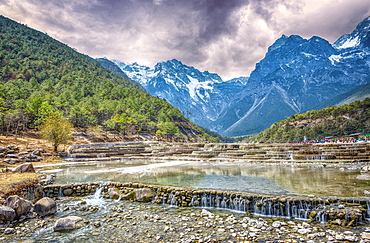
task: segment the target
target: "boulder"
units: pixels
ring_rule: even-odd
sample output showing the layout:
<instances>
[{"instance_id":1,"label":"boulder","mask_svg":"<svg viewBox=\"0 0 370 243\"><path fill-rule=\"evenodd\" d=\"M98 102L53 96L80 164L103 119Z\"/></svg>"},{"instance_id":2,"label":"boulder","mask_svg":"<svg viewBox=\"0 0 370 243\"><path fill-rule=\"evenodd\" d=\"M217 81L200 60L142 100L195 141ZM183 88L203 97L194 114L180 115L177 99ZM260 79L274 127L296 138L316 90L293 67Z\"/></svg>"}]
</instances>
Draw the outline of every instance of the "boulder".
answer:
<instances>
[{"instance_id":1,"label":"boulder","mask_svg":"<svg viewBox=\"0 0 370 243\"><path fill-rule=\"evenodd\" d=\"M135 197L136 201L143 202L150 202L155 194L150 188L140 188L135 190Z\"/></svg>"},{"instance_id":2,"label":"boulder","mask_svg":"<svg viewBox=\"0 0 370 243\"><path fill-rule=\"evenodd\" d=\"M34 168L32 163L25 163L21 165L20 165L14 169L14 172L17 172L22 173L27 172L36 173L36 172Z\"/></svg>"},{"instance_id":3,"label":"boulder","mask_svg":"<svg viewBox=\"0 0 370 243\"><path fill-rule=\"evenodd\" d=\"M112 199L118 199L120 197L118 189L114 188L109 188L108 190L109 198Z\"/></svg>"},{"instance_id":4,"label":"boulder","mask_svg":"<svg viewBox=\"0 0 370 243\"><path fill-rule=\"evenodd\" d=\"M12 208L8 206L0 205L0 220L6 221L10 221L14 220L14 219L16 216L15 210Z\"/></svg>"},{"instance_id":5,"label":"boulder","mask_svg":"<svg viewBox=\"0 0 370 243\"><path fill-rule=\"evenodd\" d=\"M57 210L57 206L56 202L52 199L48 197L44 197L36 202L34 206L34 210L38 215L43 216L54 214Z\"/></svg>"},{"instance_id":6,"label":"boulder","mask_svg":"<svg viewBox=\"0 0 370 243\"><path fill-rule=\"evenodd\" d=\"M76 229L81 228L81 225L77 223L83 220L83 219L77 216L67 216L69 217L62 218L57 220L53 228L55 232L56 231L61 231L72 230Z\"/></svg>"},{"instance_id":7,"label":"boulder","mask_svg":"<svg viewBox=\"0 0 370 243\"><path fill-rule=\"evenodd\" d=\"M7 206L12 208L15 210L16 216L17 217L28 213L32 211L33 207L33 205L31 202L16 195L15 195L7 198L6 203Z\"/></svg>"}]
</instances>

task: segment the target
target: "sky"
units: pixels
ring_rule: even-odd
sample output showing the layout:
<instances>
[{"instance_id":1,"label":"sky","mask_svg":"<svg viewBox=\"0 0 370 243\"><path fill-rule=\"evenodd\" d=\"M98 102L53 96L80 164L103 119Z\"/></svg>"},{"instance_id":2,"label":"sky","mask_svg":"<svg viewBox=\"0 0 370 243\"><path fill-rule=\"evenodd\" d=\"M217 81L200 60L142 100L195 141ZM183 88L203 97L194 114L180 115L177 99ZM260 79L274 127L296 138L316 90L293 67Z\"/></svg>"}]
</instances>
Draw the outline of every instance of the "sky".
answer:
<instances>
[{"instance_id":1,"label":"sky","mask_svg":"<svg viewBox=\"0 0 370 243\"><path fill-rule=\"evenodd\" d=\"M364 0L21 0L0 0L0 14L38 30L94 58L103 57L128 63L136 62L153 68L157 62L175 59L200 70L219 74L224 80L249 75L256 65L265 55L269 46L282 35L299 35L305 38L316 36L322 37L332 43L342 35L352 32L358 23L370 15L370 0Z\"/></svg>"}]
</instances>

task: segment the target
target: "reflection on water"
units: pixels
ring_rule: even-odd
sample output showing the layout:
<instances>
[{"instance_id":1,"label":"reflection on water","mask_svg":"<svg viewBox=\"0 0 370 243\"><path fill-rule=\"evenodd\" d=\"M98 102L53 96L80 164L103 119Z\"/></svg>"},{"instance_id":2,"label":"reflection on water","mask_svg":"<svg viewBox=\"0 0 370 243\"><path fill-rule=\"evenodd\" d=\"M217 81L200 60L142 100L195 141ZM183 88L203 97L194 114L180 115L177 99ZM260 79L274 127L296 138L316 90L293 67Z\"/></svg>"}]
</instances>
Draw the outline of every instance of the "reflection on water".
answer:
<instances>
[{"instance_id":1,"label":"reflection on water","mask_svg":"<svg viewBox=\"0 0 370 243\"><path fill-rule=\"evenodd\" d=\"M369 189L370 181L359 180L355 177L361 174L358 170L340 169L336 167L325 167L318 165L292 165L286 164L282 165L238 163L220 163L214 164L183 161L163 162L157 162L149 160L123 160L121 161L112 161L81 163L75 163L56 166L48 168L43 168L42 172L57 174L56 183L95 181L109 181L132 182L150 183L174 186L214 189L234 190L257 193L280 194L295 194L325 196L365 196L364 191Z\"/></svg>"}]
</instances>

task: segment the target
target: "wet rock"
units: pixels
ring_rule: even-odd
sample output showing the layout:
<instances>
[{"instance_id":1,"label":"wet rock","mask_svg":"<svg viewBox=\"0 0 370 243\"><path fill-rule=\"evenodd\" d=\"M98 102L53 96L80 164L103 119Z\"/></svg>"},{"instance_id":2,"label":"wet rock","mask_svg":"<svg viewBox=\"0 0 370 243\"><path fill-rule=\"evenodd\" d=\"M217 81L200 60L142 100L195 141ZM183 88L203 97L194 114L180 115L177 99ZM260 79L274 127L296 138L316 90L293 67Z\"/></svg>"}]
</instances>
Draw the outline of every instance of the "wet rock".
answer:
<instances>
[{"instance_id":1,"label":"wet rock","mask_svg":"<svg viewBox=\"0 0 370 243\"><path fill-rule=\"evenodd\" d=\"M14 209L17 217L19 217L22 215L24 215L32 211L33 207L33 204L29 201L22 198L16 195L14 196L12 196L8 197L6 202L8 206Z\"/></svg>"},{"instance_id":2,"label":"wet rock","mask_svg":"<svg viewBox=\"0 0 370 243\"><path fill-rule=\"evenodd\" d=\"M82 227L82 225L78 224L77 223L84 220L82 218L75 216L67 216L69 217L62 218L57 220L53 228L55 232L56 231L61 231L72 230L77 229Z\"/></svg>"},{"instance_id":3,"label":"wet rock","mask_svg":"<svg viewBox=\"0 0 370 243\"><path fill-rule=\"evenodd\" d=\"M283 224L279 221L274 221L272 225L272 227L276 228L280 228L282 225Z\"/></svg>"},{"instance_id":4,"label":"wet rock","mask_svg":"<svg viewBox=\"0 0 370 243\"><path fill-rule=\"evenodd\" d=\"M71 188L67 188L62 191L64 196L71 196L73 194L73 190Z\"/></svg>"},{"instance_id":5,"label":"wet rock","mask_svg":"<svg viewBox=\"0 0 370 243\"><path fill-rule=\"evenodd\" d=\"M136 201L143 202L150 202L155 194L150 188L140 188L135 190L135 197Z\"/></svg>"},{"instance_id":6,"label":"wet rock","mask_svg":"<svg viewBox=\"0 0 370 243\"><path fill-rule=\"evenodd\" d=\"M209 217L215 215L207 210L203 209L202 209L201 216L204 217Z\"/></svg>"},{"instance_id":7,"label":"wet rock","mask_svg":"<svg viewBox=\"0 0 370 243\"><path fill-rule=\"evenodd\" d=\"M23 173L28 172L32 173L36 173L36 172L32 164L33 163L25 163L21 165L20 165L14 169L14 172Z\"/></svg>"},{"instance_id":8,"label":"wet rock","mask_svg":"<svg viewBox=\"0 0 370 243\"><path fill-rule=\"evenodd\" d=\"M0 205L0 220L6 221L10 221L14 220L14 219L16 216L15 210L12 208L8 206Z\"/></svg>"},{"instance_id":9,"label":"wet rock","mask_svg":"<svg viewBox=\"0 0 370 243\"><path fill-rule=\"evenodd\" d=\"M38 215L43 216L54 214L57 210L57 206L56 202L52 199L48 197L44 197L35 203L34 208L34 210Z\"/></svg>"},{"instance_id":10,"label":"wet rock","mask_svg":"<svg viewBox=\"0 0 370 243\"><path fill-rule=\"evenodd\" d=\"M118 199L120 197L119 192L117 188L109 188L108 190L109 198L112 199Z\"/></svg>"}]
</instances>

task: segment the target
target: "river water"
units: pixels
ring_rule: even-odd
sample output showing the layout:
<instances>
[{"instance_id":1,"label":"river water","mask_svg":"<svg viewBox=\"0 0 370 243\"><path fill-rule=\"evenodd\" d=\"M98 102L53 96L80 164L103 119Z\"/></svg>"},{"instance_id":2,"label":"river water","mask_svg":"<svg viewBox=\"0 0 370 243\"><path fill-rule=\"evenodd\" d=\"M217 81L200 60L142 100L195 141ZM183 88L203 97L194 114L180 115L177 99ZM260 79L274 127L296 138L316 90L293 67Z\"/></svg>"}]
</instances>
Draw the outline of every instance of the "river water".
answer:
<instances>
[{"instance_id":1,"label":"river water","mask_svg":"<svg viewBox=\"0 0 370 243\"><path fill-rule=\"evenodd\" d=\"M213 212L214 216L202 216L203 209L191 207L184 208L148 203L139 203L100 198L98 190L95 195L83 198L57 198L58 212L54 215L39 219L29 220L15 228L16 234L0 236L0 242L149 242L243 242L247 240L251 242L276 242L280 240L303 242L314 239L314 242L330 242L340 236L345 238L344 232L352 234L348 236L358 240L363 232L370 231L368 226L347 227L324 224L312 224L304 226L302 222L293 222L289 219L273 218L258 219L244 213L207 209ZM364 197L369 195L363 193L370 188L368 177L352 165L294 164L234 163L220 163L214 164L203 162L180 161L128 160L112 161L67 162L52 166L35 167L39 172L56 175L55 183L111 181L148 183L184 187L239 191L257 193L352 197ZM78 216L83 219L80 229L67 232L54 232L53 226L58 219L67 216ZM275 227L276 221L283 221L285 227Z\"/></svg>"},{"instance_id":2,"label":"river water","mask_svg":"<svg viewBox=\"0 0 370 243\"><path fill-rule=\"evenodd\" d=\"M224 190L231 190L255 193L272 194L282 194L351 197L363 197L368 196L367 192L370 188L370 182L369 177L360 172L359 168L352 165L299 164L240 163L218 163L214 164L205 162L175 161L134 160L125 159L118 161L106 161L100 162L96 161L63 163L52 167L36 168L43 173L56 175L55 183L86 182L90 181L95 182L113 181L126 182L135 182L185 187Z\"/></svg>"}]
</instances>

